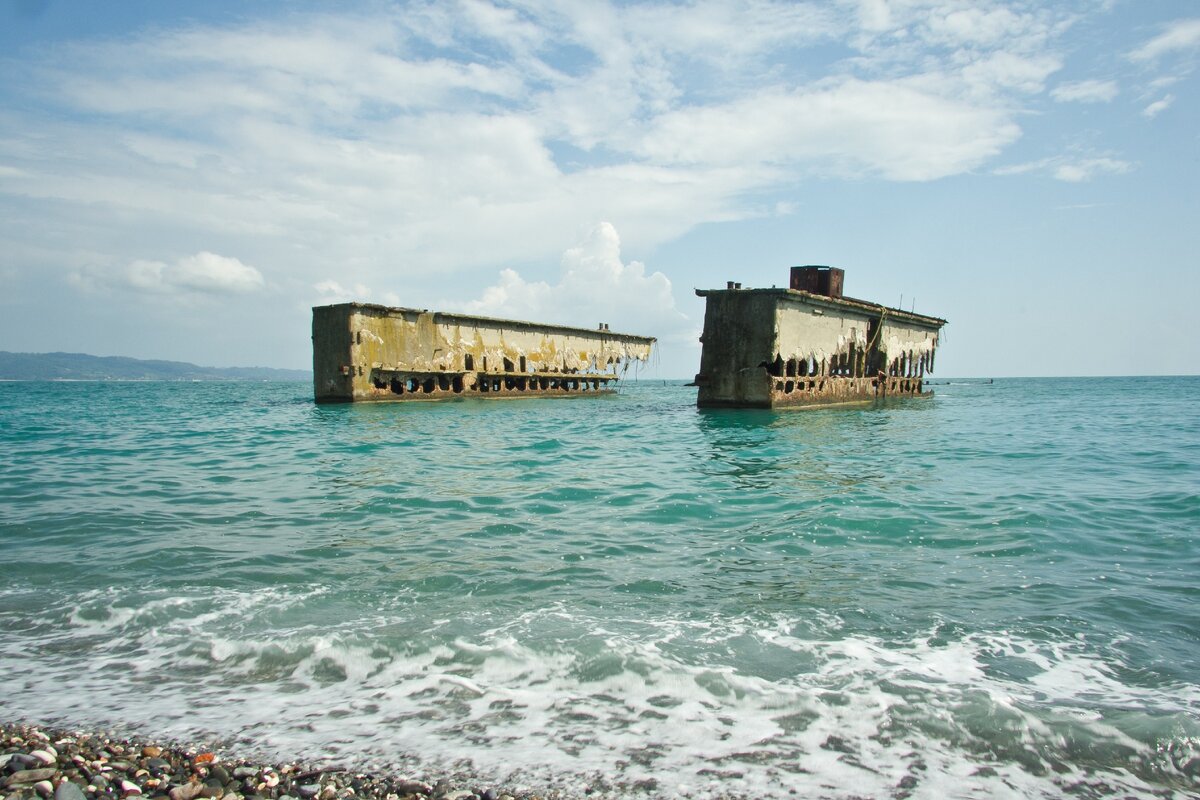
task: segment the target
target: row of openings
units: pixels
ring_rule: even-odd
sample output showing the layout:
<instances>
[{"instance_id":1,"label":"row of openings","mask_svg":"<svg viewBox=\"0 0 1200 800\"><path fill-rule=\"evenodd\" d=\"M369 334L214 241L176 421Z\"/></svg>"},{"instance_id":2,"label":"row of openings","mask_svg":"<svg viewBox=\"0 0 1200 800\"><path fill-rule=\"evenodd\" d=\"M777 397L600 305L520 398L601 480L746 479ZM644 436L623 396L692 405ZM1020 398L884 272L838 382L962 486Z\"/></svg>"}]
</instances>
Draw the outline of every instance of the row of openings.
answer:
<instances>
[{"instance_id":1,"label":"row of openings","mask_svg":"<svg viewBox=\"0 0 1200 800\"><path fill-rule=\"evenodd\" d=\"M814 357L785 360L778 353L774 362L763 362L759 364L773 377L864 377L882 372L884 355L876 351L869 353L852 343L846 352L819 361ZM893 377L922 377L933 368L933 351L917 355L910 351L892 360L887 366L886 375Z\"/></svg>"},{"instance_id":2,"label":"row of openings","mask_svg":"<svg viewBox=\"0 0 1200 800\"><path fill-rule=\"evenodd\" d=\"M819 393L825 390L825 380L806 380L776 380L774 384L776 392L789 394L795 391L813 391ZM887 386L889 391L899 393L921 392L922 388L922 381L918 379L897 379L893 378ZM879 380L873 378L870 382L872 389L879 390Z\"/></svg>"},{"instance_id":3,"label":"row of openings","mask_svg":"<svg viewBox=\"0 0 1200 800\"><path fill-rule=\"evenodd\" d=\"M528 368L526 356L521 355L516 362L506 357L502 358L502 372L509 373L531 373L532 371ZM463 354L463 369L468 372L475 371L475 357L471 354ZM488 356L481 356L481 371L488 372ZM564 362L560 372L565 373L578 373L578 369L568 368ZM620 364L620 358L609 357L606 365Z\"/></svg>"},{"instance_id":4,"label":"row of openings","mask_svg":"<svg viewBox=\"0 0 1200 800\"><path fill-rule=\"evenodd\" d=\"M892 360L889 365L888 375L894 377L923 378L927 371L932 372L934 355L933 351L917 355L910 351Z\"/></svg>"},{"instance_id":5,"label":"row of openings","mask_svg":"<svg viewBox=\"0 0 1200 800\"><path fill-rule=\"evenodd\" d=\"M811 391L822 392L825 388L825 380L807 380L809 381L802 380L798 381L790 380L785 381L779 380L774 383L776 391L787 393L791 393L795 391Z\"/></svg>"},{"instance_id":6,"label":"row of openings","mask_svg":"<svg viewBox=\"0 0 1200 800\"><path fill-rule=\"evenodd\" d=\"M852 343L847 352L835 355L828 359L817 360L814 355L805 358L785 360L778 353L774 362L763 362L760 366L766 368L769 375L773 377L807 377L811 376L830 377L834 376L855 377L863 377L868 371L866 352Z\"/></svg>"},{"instance_id":7,"label":"row of openings","mask_svg":"<svg viewBox=\"0 0 1200 800\"><path fill-rule=\"evenodd\" d=\"M473 390L480 392L518 391L576 391L599 390L603 382L599 379L578 378L496 377L481 377L474 383ZM460 374L408 378L394 377L390 379L379 375L374 376L372 383L377 390L389 390L395 395L414 394L432 394L436 391L459 394L464 391L464 379Z\"/></svg>"}]
</instances>

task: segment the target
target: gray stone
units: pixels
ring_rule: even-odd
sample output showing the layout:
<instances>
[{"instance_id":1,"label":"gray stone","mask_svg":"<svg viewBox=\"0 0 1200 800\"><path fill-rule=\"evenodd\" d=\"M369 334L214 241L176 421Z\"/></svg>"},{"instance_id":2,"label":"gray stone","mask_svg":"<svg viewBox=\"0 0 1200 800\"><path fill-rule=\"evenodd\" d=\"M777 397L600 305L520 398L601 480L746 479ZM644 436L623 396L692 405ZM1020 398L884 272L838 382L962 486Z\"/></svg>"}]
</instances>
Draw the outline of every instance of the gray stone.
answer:
<instances>
[{"instance_id":1,"label":"gray stone","mask_svg":"<svg viewBox=\"0 0 1200 800\"><path fill-rule=\"evenodd\" d=\"M42 768L40 769L28 769L20 770L11 774L5 782L5 786L11 786L15 784L32 784L39 781L51 779L57 770L53 768Z\"/></svg>"},{"instance_id":2,"label":"gray stone","mask_svg":"<svg viewBox=\"0 0 1200 800\"><path fill-rule=\"evenodd\" d=\"M247 766L241 766L234 769L233 773L233 777L244 780L244 779L249 778L256 777L259 771L253 767Z\"/></svg>"},{"instance_id":3,"label":"gray stone","mask_svg":"<svg viewBox=\"0 0 1200 800\"><path fill-rule=\"evenodd\" d=\"M205 787L202 784L189 782L172 788L168 793L170 800L194 800Z\"/></svg>"},{"instance_id":4,"label":"gray stone","mask_svg":"<svg viewBox=\"0 0 1200 800\"><path fill-rule=\"evenodd\" d=\"M54 792L54 800L86 800L86 795L79 785L70 781L62 781Z\"/></svg>"},{"instance_id":5,"label":"gray stone","mask_svg":"<svg viewBox=\"0 0 1200 800\"><path fill-rule=\"evenodd\" d=\"M296 787L298 795L302 798L312 798L317 796L321 790L320 784L308 784Z\"/></svg>"},{"instance_id":6,"label":"gray stone","mask_svg":"<svg viewBox=\"0 0 1200 800\"><path fill-rule=\"evenodd\" d=\"M402 779L396 782L395 789L400 795L411 794L417 794L430 795L433 791L433 787L429 784L422 781Z\"/></svg>"}]
</instances>

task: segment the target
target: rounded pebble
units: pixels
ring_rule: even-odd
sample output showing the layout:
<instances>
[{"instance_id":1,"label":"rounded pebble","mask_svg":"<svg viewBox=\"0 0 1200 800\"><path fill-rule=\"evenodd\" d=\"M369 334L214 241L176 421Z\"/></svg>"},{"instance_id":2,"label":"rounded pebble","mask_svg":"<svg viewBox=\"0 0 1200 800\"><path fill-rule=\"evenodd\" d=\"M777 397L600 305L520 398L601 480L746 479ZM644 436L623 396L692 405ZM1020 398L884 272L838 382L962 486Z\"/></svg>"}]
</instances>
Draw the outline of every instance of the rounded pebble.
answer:
<instances>
[{"instance_id":1,"label":"rounded pebble","mask_svg":"<svg viewBox=\"0 0 1200 800\"><path fill-rule=\"evenodd\" d=\"M433 800L538 800L532 793L503 793L496 789L471 791L461 778L427 781L421 776L355 773L342 766L315 767L297 762L268 764L245 761L204 748L150 744L143 741L123 741L104 733L43 732L28 726L0 723L0 800L140 800L144 797L159 800Z\"/></svg>"},{"instance_id":2,"label":"rounded pebble","mask_svg":"<svg viewBox=\"0 0 1200 800\"><path fill-rule=\"evenodd\" d=\"M37 749L29 753L30 756L37 760L43 765L49 766L53 764L57 761L57 757L46 749Z\"/></svg>"},{"instance_id":3,"label":"rounded pebble","mask_svg":"<svg viewBox=\"0 0 1200 800\"><path fill-rule=\"evenodd\" d=\"M76 783L69 781L64 781L59 784L54 793L54 800L86 800L86 796L82 788Z\"/></svg>"}]
</instances>

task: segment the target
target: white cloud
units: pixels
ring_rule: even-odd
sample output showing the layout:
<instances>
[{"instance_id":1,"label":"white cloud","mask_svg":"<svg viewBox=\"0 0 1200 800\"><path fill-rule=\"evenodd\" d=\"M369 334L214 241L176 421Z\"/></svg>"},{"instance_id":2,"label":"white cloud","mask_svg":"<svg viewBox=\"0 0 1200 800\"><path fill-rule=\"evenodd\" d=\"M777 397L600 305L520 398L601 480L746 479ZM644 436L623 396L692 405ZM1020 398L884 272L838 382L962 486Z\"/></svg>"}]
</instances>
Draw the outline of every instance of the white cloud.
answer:
<instances>
[{"instance_id":1,"label":"white cloud","mask_svg":"<svg viewBox=\"0 0 1200 800\"><path fill-rule=\"evenodd\" d=\"M128 285L139 290L155 292L173 292L190 290L215 294L233 294L253 292L264 287L264 279L259 271L235 258L222 256L205 251L181 259L172 265L155 261L138 260L129 265L125 275Z\"/></svg>"},{"instance_id":2,"label":"white cloud","mask_svg":"<svg viewBox=\"0 0 1200 800\"><path fill-rule=\"evenodd\" d=\"M769 90L723 106L682 110L664 115L649 130L638 148L646 157L663 164L755 164L774 165L799 164L805 170L826 174L876 174L892 180L929 180L973 169L1020 136L1020 130L1003 111L941 96L917 81L849 81L805 91Z\"/></svg>"},{"instance_id":3,"label":"white cloud","mask_svg":"<svg viewBox=\"0 0 1200 800\"><path fill-rule=\"evenodd\" d=\"M1112 101L1117 95L1119 90L1115 81L1107 80L1082 80L1084 81L1071 82L1060 84L1051 91L1051 97L1060 102L1103 103Z\"/></svg>"},{"instance_id":4,"label":"white cloud","mask_svg":"<svg viewBox=\"0 0 1200 800\"><path fill-rule=\"evenodd\" d=\"M319 282L313 286L316 296L316 301L320 304L335 304L349 302L369 302L392 306L401 306L400 297L392 292L376 292L359 282L347 287L335 280L329 279Z\"/></svg>"},{"instance_id":5,"label":"white cloud","mask_svg":"<svg viewBox=\"0 0 1200 800\"><path fill-rule=\"evenodd\" d=\"M1035 15L1019 13L1008 7L1000 6L989 8L980 6L949 9L935 6L929 13L926 24L931 39L956 46L991 46L1027 35L1031 32L1042 33L1042 24Z\"/></svg>"},{"instance_id":6,"label":"white cloud","mask_svg":"<svg viewBox=\"0 0 1200 800\"><path fill-rule=\"evenodd\" d=\"M1025 56L1002 51L976 59L961 69L962 78L975 96L993 103L996 96L1009 92L1032 94L1042 91L1047 78L1061 68L1061 60L1050 56Z\"/></svg>"},{"instance_id":7,"label":"white cloud","mask_svg":"<svg viewBox=\"0 0 1200 800\"><path fill-rule=\"evenodd\" d=\"M453 286L460 302L503 264L552 264L583 220L611 220L628 248L645 253L702 225L791 211L812 176L925 181L986 168L1021 136L1022 114L1061 63L1056 38L1072 16L1028 2L916 0L817 3L699 0L687 4L523 2L514 6L466 0L453 4L371 5L369 11L264 18L261 10L220 26L181 24L118 37L57 43L53 58L28 59L0 91L0 129L1 196L46 223L22 227L13 246L36 252L82 284L166 292L246 292L265 287L254 268L138 260L146 252L177 252L181 240L271 266L271 288L287 296L284 306L355 299L432 306L440 286ZM490 288L537 311L546 307L537 282L512 272ZM118 280L83 264L126 265ZM567 291L550 280L547 293Z\"/></svg>"},{"instance_id":8,"label":"white cloud","mask_svg":"<svg viewBox=\"0 0 1200 800\"><path fill-rule=\"evenodd\" d=\"M1135 61L1148 61L1156 59L1167 53L1195 48L1200 48L1200 17L1175 21L1166 27L1164 31L1138 48L1129 53L1129 57Z\"/></svg>"},{"instance_id":9,"label":"white cloud","mask_svg":"<svg viewBox=\"0 0 1200 800\"><path fill-rule=\"evenodd\" d=\"M647 273L645 265L637 261L623 262L620 239L614 226L606 222L595 226L583 240L562 255L559 282L528 281L511 269L503 270L497 283L484 289L479 298L465 303L446 302L448 306L468 313L590 327L606 322L613 331L663 337L691 328L689 321L676 307L670 280L660 272Z\"/></svg>"},{"instance_id":10,"label":"white cloud","mask_svg":"<svg viewBox=\"0 0 1200 800\"><path fill-rule=\"evenodd\" d=\"M1124 174L1132 168L1128 162L1110 158L1090 158L1067 163L1062 163L1055 167L1053 174L1056 179L1072 183L1085 181L1101 174Z\"/></svg>"},{"instance_id":11,"label":"white cloud","mask_svg":"<svg viewBox=\"0 0 1200 800\"><path fill-rule=\"evenodd\" d=\"M1175 99L1173 95L1168 94L1162 98L1148 105L1142 112L1143 116L1152 119L1172 105Z\"/></svg>"},{"instance_id":12,"label":"white cloud","mask_svg":"<svg viewBox=\"0 0 1200 800\"><path fill-rule=\"evenodd\" d=\"M1009 165L993 170L994 174L1004 176L1020 175L1038 172L1046 172L1056 179L1066 182L1076 183L1086 181L1098 175L1107 174L1113 175L1126 173L1133 169L1132 163L1106 156L1074 157L1061 156L1013 165Z\"/></svg>"}]
</instances>

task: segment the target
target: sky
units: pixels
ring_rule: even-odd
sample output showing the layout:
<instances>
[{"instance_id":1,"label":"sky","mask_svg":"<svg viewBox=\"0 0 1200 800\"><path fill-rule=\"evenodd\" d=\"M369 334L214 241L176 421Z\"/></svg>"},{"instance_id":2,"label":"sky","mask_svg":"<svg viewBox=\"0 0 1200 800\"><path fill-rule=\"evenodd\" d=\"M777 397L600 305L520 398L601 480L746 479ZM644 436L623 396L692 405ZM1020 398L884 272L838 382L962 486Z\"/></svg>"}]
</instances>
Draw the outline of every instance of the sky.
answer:
<instances>
[{"instance_id":1,"label":"sky","mask_svg":"<svg viewBox=\"0 0 1200 800\"><path fill-rule=\"evenodd\" d=\"M859 0L648 3L562 0L367 3L0 0L0 350L85 352L231 366L311 367L311 306L349 300L595 327L658 337L659 347L641 378L690 378L698 369L704 305L697 288L785 286L792 265L821 264L844 268L846 294L947 319L936 368L939 377L1195 374L1200 371L1200 338L1192 328L1200 287L1200 3L1195 0Z\"/></svg>"}]
</instances>

